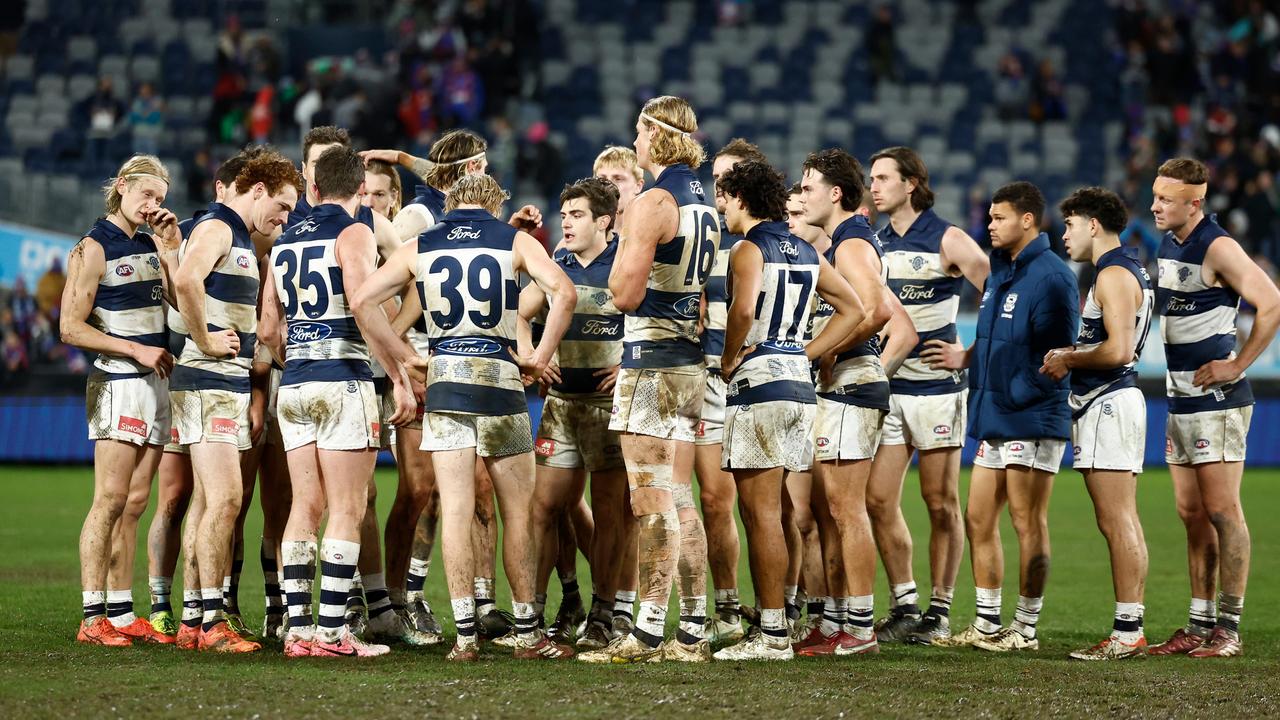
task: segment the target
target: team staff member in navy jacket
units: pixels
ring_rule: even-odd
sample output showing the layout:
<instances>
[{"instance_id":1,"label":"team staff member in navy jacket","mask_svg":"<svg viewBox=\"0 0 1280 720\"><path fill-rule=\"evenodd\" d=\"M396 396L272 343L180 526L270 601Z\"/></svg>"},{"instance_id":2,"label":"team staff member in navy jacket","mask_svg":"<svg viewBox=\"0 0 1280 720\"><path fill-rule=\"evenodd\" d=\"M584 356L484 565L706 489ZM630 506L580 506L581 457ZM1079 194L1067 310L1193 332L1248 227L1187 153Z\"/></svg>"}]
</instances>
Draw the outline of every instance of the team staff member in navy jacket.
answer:
<instances>
[{"instance_id":1,"label":"team staff member in navy jacket","mask_svg":"<svg viewBox=\"0 0 1280 720\"><path fill-rule=\"evenodd\" d=\"M980 442L969 492L967 523L977 599L977 619L964 631L936 645L971 645L987 651L1035 650L1039 645L1035 632L1049 565L1047 510L1051 490L1071 429L1068 377L1055 381L1038 371L1048 350L1073 345L1080 317L1077 281L1063 260L1050 251L1048 237L1039 231L1046 204L1042 193L1031 183L1015 182L996 190L990 210L991 268L979 312L976 341L968 351L935 339L924 359L943 367L970 366L969 435ZM999 514L1007 498L1020 549L1020 596L1014 621L1007 629L1000 626L1003 561L998 528Z\"/></svg>"}]
</instances>

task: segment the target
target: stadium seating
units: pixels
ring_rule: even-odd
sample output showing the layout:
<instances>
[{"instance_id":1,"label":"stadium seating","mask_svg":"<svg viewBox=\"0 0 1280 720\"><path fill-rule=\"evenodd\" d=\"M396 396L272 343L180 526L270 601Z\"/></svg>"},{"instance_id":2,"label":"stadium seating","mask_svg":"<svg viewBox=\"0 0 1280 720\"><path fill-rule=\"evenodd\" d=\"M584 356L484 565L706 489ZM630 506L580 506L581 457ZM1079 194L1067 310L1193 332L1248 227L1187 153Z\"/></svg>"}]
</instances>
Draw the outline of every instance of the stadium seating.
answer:
<instances>
[{"instance_id":1,"label":"stadium seating","mask_svg":"<svg viewBox=\"0 0 1280 720\"><path fill-rule=\"evenodd\" d=\"M944 0L910 0L894 4L898 81L874 83L866 50L871 8L826 0L807 2L757 0L746 5L749 23L718 26L714 3L691 2L639 3L609 12L590 0L547 0L544 75L548 90L548 119L566 152L570 174L586 174L602 142L630 143L637 98L656 93L687 94L699 114L702 136L712 150L738 134L756 142L777 165L794 175L806 154L824 145L842 145L863 158L887 144L910 144L920 150L937 182L940 212L951 217L960 216L967 189L977 183L989 185L1017 176L1038 182L1052 196L1078 184L1117 179L1122 172L1120 111L1106 102L1114 96L1111 79L1087 70L1100 51L1102 31L1111 23L1104 0L986 0L976 3L976 18L960 18L958 4ZM1068 119L1037 124L1028 120L1001 120L994 104L997 64L1011 46L1025 51L1028 71L1043 58L1051 61L1065 85Z\"/></svg>"}]
</instances>

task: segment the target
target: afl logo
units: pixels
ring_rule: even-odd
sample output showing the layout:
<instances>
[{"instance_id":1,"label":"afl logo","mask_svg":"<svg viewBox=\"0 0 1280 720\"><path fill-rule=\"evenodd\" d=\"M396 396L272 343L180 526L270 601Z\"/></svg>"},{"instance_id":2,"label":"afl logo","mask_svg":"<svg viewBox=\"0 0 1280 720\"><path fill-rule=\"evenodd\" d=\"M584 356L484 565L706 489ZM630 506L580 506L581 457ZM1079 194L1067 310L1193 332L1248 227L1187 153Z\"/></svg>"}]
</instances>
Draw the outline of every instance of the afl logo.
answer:
<instances>
[{"instance_id":1,"label":"afl logo","mask_svg":"<svg viewBox=\"0 0 1280 720\"><path fill-rule=\"evenodd\" d=\"M473 338L459 338L457 339L446 339L437 344L434 349L443 353L475 356L496 354L501 350L501 345L495 341Z\"/></svg>"},{"instance_id":2,"label":"afl logo","mask_svg":"<svg viewBox=\"0 0 1280 720\"><path fill-rule=\"evenodd\" d=\"M134 274L135 270L130 264L121 264L116 267L115 272L119 277L128 277Z\"/></svg>"},{"instance_id":3,"label":"afl logo","mask_svg":"<svg viewBox=\"0 0 1280 720\"><path fill-rule=\"evenodd\" d=\"M825 437L818 437L815 445L819 448L823 448L827 447L830 443L829 438Z\"/></svg>"},{"instance_id":4,"label":"afl logo","mask_svg":"<svg viewBox=\"0 0 1280 720\"><path fill-rule=\"evenodd\" d=\"M1199 438L1194 443L1194 447L1199 450L1207 449L1210 445L1210 440L1203 438Z\"/></svg>"},{"instance_id":5,"label":"afl logo","mask_svg":"<svg viewBox=\"0 0 1280 720\"><path fill-rule=\"evenodd\" d=\"M677 301L673 305L673 309L676 314L684 318L693 319L697 318L699 309L699 297L695 294Z\"/></svg>"},{"instance_id":6,"label":"afl logo","mask_svg":"<svg viewBox=\"0 0 1280 720\"><path fill-rule=\"evenodd\" d=\"M236 263L239 267L243 269L247 269L250 267L251 263L247 255L239 255L236 259Z\"/></svg>"},{"instance_id":7,"label":"afl logo","mask_svg":"<svg viewBox=\"0 0 1280 720\"><path fill-rule=\"evenodd\" d=\"M951 432L951 427L945 424L936 425L933 429L933 433L936 435L949 435Z\"/></svg>"},{"instance_id":8,"label":"afl logo","mask_svg":"<svg viewBox=\"0 0 1280 720\"><path fill-rule=\"evenodd\" d=\"M1008 448L1009 452L1018 453L1016 452L1021 452L1025 449L1023 443L1019 442L1013 442L1008 444Z\"/></svg>"},{"instance_id":9,"label":"afl logo","mask_svg":"<svg viewBox=\"0 0 1280 720\"><path fill-rule=\"evenodd\" d=\"M289 325L289 344L300 344L319 341L327 339L332 331L328 325L320 323L308 322L300 322Z\"/></svg>"}]
</instances>

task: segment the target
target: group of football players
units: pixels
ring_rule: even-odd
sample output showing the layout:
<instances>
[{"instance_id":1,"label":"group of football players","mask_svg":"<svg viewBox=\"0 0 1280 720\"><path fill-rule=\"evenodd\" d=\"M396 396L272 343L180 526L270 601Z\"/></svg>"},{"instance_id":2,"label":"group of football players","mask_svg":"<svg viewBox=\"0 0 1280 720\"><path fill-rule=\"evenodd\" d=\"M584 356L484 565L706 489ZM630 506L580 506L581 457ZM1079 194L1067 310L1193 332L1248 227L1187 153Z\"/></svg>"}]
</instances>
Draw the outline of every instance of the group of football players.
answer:
<instances>
[{"instance_id":1,"label":"group of football players","mask_svg":"<svg viewBox=\"0 0 1280 720\"><path fill-rule=\"evenodd\" d=\"M605 147L590 176L566 185L559 199L561 238L551 254L533 235L543 217L532 205L498 219L508 195L487 172L486 141L465 129L439 137L425 159L394 150L355 151L344 129L315 127L304 137L302 171L270 146L250 146L219 167L209 208L182 222L164 207L170 175L154 156L132 156L105 188L106 213L71 252L61 317L63 340L98 354L87 388L88 436L95 441L95 496L81 533L82 642L120 647L143 641L213 652L252 652L277 641L287 657L379 656L393 644L436 645L444 633L423 593L438 526L455 636L449 660L478 660L481 639L523 658L613 663L737 660L872 654L893 641L998 652L1034 650L1050 563L1048 499L1069 440L1109 548L1116 605L1111 635L1070 657L1092 661L1164 654L1236 656L1251 546L1239 495L1253 397L1244 374L1280 327L1280 290L1205 210L1206 166L1183 157L1160 166L1151 213L1163 236L1155 281L1120 236L1129 214L1115 193L1083 187L1059 203L1069 258L1092 267L1092 283L1082 306L1075 275L1042 233L1047 201L1031 182L1005 184L990 199L991 252L935 213L927 166L909 147L884 148L863 164L839 147L809 154L790 186L754 144L735 138L713 156L710 194L695 172L706 159L692 106L678 96L649 100L636 119L634 148ZM1135 498L1148 418L1135 367L1157 313L1168 364L1167 461L1187 535L1191 595L1190 620L1166 642L1148 647L1142 623L1147 554ZM256 486L262 511L266 612L260 635L246 628L238 604L244 521ZM912 572L913 540L900 508L904 481L914 455L929 520L930 597L923 603ZM158 473L157 507L147 538L151 614L135 617L131 589L138 524ZM1002 621L1000 516L1006 504L1019 542L1019 596L1012 623ZM967 538L977 601L973 623L952 634L949 613ZM379 448L396 455L398 490L381 531L373 475ZM982 294L975 339L961 345L955 321L966 283ZM745 531L755 606L742 606L738 593L739 535L735 504ZM980 442L963 514L958 490L964 439ZM498 518L512 611L499 610L495 591ZM892 589L886 615L873 617L877 557ZM560 609L548 624L545 606L552 571L562 586ZM590 565L591 600L584 603L575 570L579 551ZM1257 311L1242 342L1235 323L1241 298ZM184 559L181 613L169 600L179 555ZM544 397L539 425L531 425L526 393ZM678 586L679 620L666 632L672 585ZM401 187L402 171L423 179L412 198Z\"/></svg>"}]
</instances>

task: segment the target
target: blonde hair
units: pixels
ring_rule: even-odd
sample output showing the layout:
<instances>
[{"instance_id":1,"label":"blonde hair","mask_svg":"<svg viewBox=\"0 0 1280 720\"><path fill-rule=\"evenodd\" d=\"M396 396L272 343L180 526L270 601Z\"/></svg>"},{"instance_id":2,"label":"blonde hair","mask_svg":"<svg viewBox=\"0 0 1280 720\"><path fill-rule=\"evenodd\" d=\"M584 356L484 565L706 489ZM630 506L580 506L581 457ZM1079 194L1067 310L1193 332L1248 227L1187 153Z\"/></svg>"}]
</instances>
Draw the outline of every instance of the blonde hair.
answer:
<instances>
[{"instance_id":1,"label":"blonde hair","mask_svg":"<svg viewBox=\"0 0 1280 720\"><path fill-rule=\"evenodd\" d=\"M647 101L641 112L640 122L646 127L656 128L649 150L649 157L656 165L667 166L682 163L696 169L705 159L705 151L699 142L691 136L698 128L696 116L690 104L682 98L674 96L660 96Z\"/></svg>"},{"instance_id":2,"label":"blonde hair","mask_svg":"<svg viewBox=\"0 0 1280 720\"><path fill-rule=\"evenodd\" d=\"M612 145L604 148L596 158L593 164L593 174L598 174L602 168L615 167L630 171L637 183L643 181L643 172L638 165L638 159L633 149L624 146Z\"/></svg>"},{"instance_id":3,"label":"blonde hair","mask_svg":"<svg viewBox=\"0 0 1280 720\"><path fill-rule=\"evenodd\" d=\"M402 183L398 171L389 164L378 160L371 160L366 163L366 173L387 176L390 181L390 187L394 195L394 199L388 207L388 219L393 219L400 209L402 202Z\"/></svg>"},{"instance_id":4,"label":"blonde hair","mask_svg":"<svg viewBox=\"0 0 1280 720\"><path fill-rule=\"evenodd\" d=\"M510 196L493 177L486 174L479 175L464 175L448 191L444 209L447 213L461 205L479 205L492 214L497 215L502 205Z\"/></svg>"},{"instance_id":5,"label":"blonde hair","mask_svg":"<svg viewBox=\"0 0 1280 720\"><path fill-rule=\"evenodd\" d=\"M429 186L441 191L445 191L465 175L467 160L487 152L487 143L482 137L468 130L455 130L447 133L432 144L427 158L435 164L423 178Z\"/></svg>"},{"instance_id":6,"label":"blonde hair","mask_svg":"<svg viewBox=\"0 0 1280 720\"><path fill-rule=\"evenodd\" d=\"M162 181L167 185L171 182L169 173L161 161L155 156L139 154L131 157L121 166L116 175L103 188L105 199L105 208L108 216L119 211L121 206L122 195L119 189L119 181L123 179L127 188L132 187L137 181L148 177Z\"/></svg>"}]
</instances>

